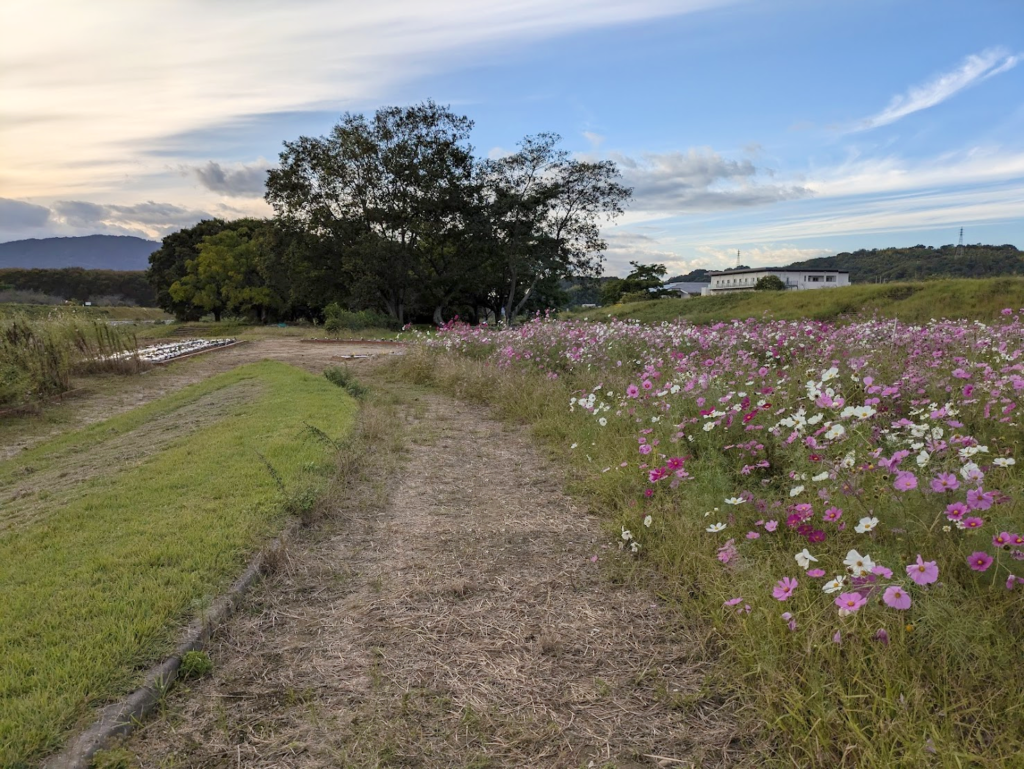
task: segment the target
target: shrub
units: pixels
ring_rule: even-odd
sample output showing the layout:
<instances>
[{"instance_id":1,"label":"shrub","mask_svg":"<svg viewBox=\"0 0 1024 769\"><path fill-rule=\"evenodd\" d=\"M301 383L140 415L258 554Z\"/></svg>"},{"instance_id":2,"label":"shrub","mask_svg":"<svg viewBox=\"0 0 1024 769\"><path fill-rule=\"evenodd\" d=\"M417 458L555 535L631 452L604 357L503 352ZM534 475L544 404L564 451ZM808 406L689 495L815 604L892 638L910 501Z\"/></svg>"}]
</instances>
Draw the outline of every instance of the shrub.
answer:
<instances>
[{"instance_id":1,"label":"shrub","mask_svg":"<svg viewBox=\"0 0 1024 769\"><path fill-rule=\"evenodd\" d=\"M786 284L776 275L768 275L759 279L756 284L754 290L759 291L786 291Z\"/></svg>"},{"instance_id":2,"label":"shrub","mask_svg":"<svg viewBox=\"0 0 1024 769\"><path fill-rule=\"evenodd\" d=\"M344 330L363 330L373 328L392 330L398 330L402 327L397 321L389 316L372 310L350 311L343 308L335 302L325 308L325 319L324 328L329 333L337 333Z\"/></svg>"}]
</instances>

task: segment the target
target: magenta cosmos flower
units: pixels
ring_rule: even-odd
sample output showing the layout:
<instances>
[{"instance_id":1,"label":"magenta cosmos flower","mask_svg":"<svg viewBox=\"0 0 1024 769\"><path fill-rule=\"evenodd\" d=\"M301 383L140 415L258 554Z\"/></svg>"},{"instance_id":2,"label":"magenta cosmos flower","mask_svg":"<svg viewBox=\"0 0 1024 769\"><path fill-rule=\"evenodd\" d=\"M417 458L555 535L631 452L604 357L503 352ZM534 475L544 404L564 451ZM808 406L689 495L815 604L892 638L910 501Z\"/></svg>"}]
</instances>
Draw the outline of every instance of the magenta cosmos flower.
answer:
<instances>
[{"instance_id":1,"label":"magenta cosmos flower","mask_svg":"<svg viewBox=\"0 0 1024 769\"><path fill-rule=\"evenodd\" d=\"M964 519L963 522L964 528L969 529L976 529L982 527L984 523L984 519L976 516L972 516Z\"/></svg>"},{"instance_id":2,"label":"magenta cosmos flower","mask_svg":"<svg viewBox=\"0 0 1024 769\"><path fill-rule=\"evenodd\" d=\"M843 512L840 508L834 507L830 507L823 513L823 520L827 522L833 522L839 520Z\"/></svg>"},{"instance_id":3,"label":"magenta cosmos flower","mask_svg":"<svg viewBox=\"0 0 1024 769\"><path fill-rule=\"evenodd\" d=\"M857 611L868 602L859 592L852 592L842 594L834 600L835 605L844 611L852 613Z\"/></svg>"},{"instance_id":4,"label":"magenta cosmos flower","mask_svg":"<svg viewBox=\"0 0 1024 769\"><path fill-rule=\"evenodd\" d=\"M970 510L964 502L954 502L946 506L946 515L948 520L955 521L961 520Z\"/></svg>"},{"instance_id":5,"label":"magenta cosmos flower","mask_svg":"<svg viewBox=\"0 0 1024 769\"><path fill-rule=\"evenodd\" d=\"M773 597L780 601L785 601L791 596L793 591L798 585L798 581L793 578L785 577L779 580L772 593Z\"/></svg>"},{"instance_id":6,"label":"magenta cosmos flower","mask_svg":"<svg viewBox=\"0 0 1024 769\"><path fill-rule=\"evenodd\" d=\"M918 483L915 475L910 472L899 472L893 486L898 491L907 491L917 488Z\"/></svg>"},{"instance_id":7,"label":"magenta cosmos flower","mask_svg":"<svg viewBox=\"0 0 1024 769\"><path fill-rule=\"evenodd\" d=\"M933 583L937 580L939 572L936 561L925 562L920 554L918 554L916 563L907 566L906 571L911 580L920 585L925 585Z\"/></svg>"},{"instance_id":8,"label":"magenta cosmos flower","mask_svg":"<svg viewBox=\"0 0 1024 769\"><path fill-rule=\"evenodd\" d=\"M908 594L899 586L893 585L886 589L883 595L883 602L891 608L899 610L907 610L911 605L911 600Z\"/></svg>"},{"instance_id":9,"label":"magenta cosmos flower","mask_svg":"<svg viewBox=\"0 0 1024 769\"><path fill-rule=\"evenodd\" d=\"M985 552L978 551L973 553L968 557L967 562L971 569L976 571L983 572L987 570L992 564L994 559Z\"/></svg>"}]
</instances>

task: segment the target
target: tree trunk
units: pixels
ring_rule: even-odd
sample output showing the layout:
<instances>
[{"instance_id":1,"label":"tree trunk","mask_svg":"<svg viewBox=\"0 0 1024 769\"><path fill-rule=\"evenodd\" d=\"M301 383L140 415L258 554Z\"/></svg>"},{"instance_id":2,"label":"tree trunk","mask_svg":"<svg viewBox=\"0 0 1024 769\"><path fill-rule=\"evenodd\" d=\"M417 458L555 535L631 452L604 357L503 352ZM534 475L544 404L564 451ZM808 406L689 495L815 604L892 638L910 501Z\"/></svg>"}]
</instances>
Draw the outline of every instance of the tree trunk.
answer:
<instances>
[{"instance_id":1,"label":"tree trunk","mask_svg":"<svg viewBox=\"0 0 1024 769\"><path fill-rule=\"evenodd\" d=\"M436 327L440 327L444 325L444 322L442 313L443 307L442 305L437 305L433 313L433 321Z\"/></svg>"},{"instance_id":2,"label":"tree trunk","mask_svg":"<svg viewBox=\"0 0 1024 769\"><path fill-rule=\"evenodd\" d=\"M221 320L221 310L219 309L215 309L212 311L214 316L215 322L220 322Z\"/></svg>"}]
</instances>

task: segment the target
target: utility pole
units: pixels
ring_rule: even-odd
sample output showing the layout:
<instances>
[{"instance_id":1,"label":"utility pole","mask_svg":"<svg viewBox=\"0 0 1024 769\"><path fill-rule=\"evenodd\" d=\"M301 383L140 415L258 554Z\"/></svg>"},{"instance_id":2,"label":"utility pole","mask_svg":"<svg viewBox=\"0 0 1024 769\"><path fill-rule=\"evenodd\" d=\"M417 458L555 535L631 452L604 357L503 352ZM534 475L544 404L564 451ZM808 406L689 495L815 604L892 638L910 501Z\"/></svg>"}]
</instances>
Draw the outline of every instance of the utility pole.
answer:
<instances>
[{"instance_id":1,"label":"utility pole","mask_svg":"<svg viewBox=\"0 0 1024 769\"><path fill-rule=\"evenodd\" d=\"M737 249L736 263L736 267L739 268L740 264L740 251L741 250Z\"/></svg>"}]
</instances>

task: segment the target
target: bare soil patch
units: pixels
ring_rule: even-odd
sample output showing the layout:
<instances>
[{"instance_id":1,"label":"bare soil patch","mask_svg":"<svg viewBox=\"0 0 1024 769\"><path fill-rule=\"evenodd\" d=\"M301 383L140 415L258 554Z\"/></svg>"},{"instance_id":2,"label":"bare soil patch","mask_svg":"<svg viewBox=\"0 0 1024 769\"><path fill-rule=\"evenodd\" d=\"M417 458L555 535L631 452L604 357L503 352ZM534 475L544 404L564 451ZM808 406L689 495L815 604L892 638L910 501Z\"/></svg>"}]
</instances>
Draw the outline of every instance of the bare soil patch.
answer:
<instances>
[{"instance_id":1,"label":"bare soil patch","mask_svg":"<svg viewBox=\"0 0 1024 769\"><path fill-rule=\"evenodd\" d=\"M703 629L685 625L647 590L608 574L625 574L630 559L602 536L597 522L561 491L563 480L523 434L491 420L483 409L433 394L404 395L392 421L364 443L361 460L342 455L348 466L321 527L304 532L274 576L255 588L247 604L218 634L210 650L215 666L213 676L169 695L164 717L145 725L126 745L142 767L383 767L602 767L754 765L757 760L740 758L729 708L702 686L711 664L704 656ZM408 432L407 454L400 459L383 437Z\"/></svg>"}]
</instances>

